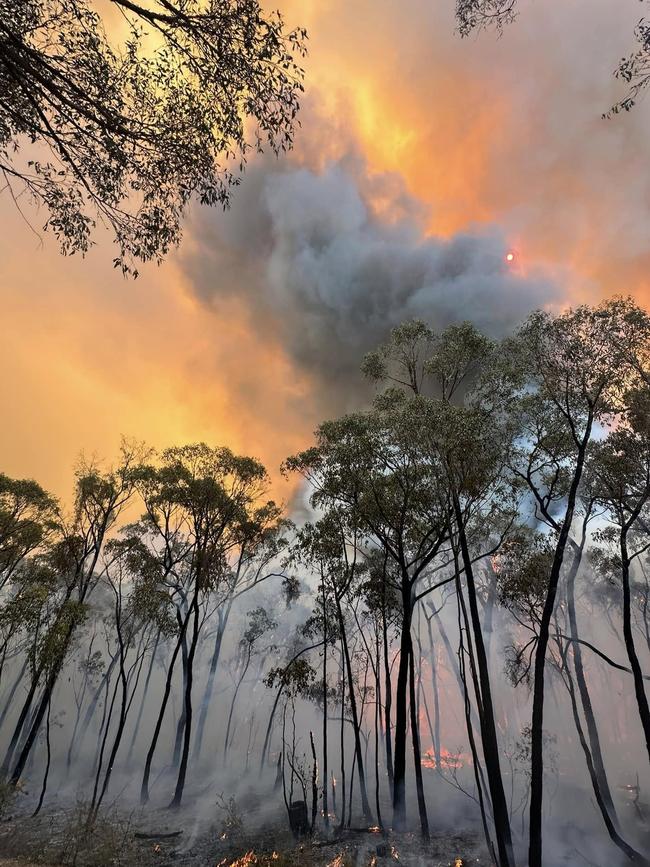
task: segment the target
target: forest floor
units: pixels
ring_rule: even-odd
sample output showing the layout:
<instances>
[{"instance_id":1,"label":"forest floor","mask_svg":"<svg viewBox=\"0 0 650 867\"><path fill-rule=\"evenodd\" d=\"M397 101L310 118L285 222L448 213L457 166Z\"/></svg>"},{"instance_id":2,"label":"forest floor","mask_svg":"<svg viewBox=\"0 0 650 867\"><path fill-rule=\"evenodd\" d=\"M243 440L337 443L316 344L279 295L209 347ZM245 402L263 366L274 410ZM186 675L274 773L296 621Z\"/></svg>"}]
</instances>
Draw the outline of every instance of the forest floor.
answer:
<instances>
[{"instance_id":1,"label":"forest floor","mask_svg":"<svg viewBox=\"0 0 650 867\"><path fill-rule=\"evenodd\" d=\"M447 834L434 833L426 845L416 833L382 835L381 831L362 828L318 834L301 842L292 837L282 811L267 807L256 815L244 814L241 820L230 815L226 822L197 819L196 811L189 807L180 812L164 810L135 810L128 814L115 810L100 816L92 832L86 831L84 805L67 809L45 810L33 818L27 811L17 810L0 821L0 867L35 867L39 865L86 867L226 867L382 867L458 867L489 867L482 839L472 830L455 829Z\"/></svg>"}]
</instances>

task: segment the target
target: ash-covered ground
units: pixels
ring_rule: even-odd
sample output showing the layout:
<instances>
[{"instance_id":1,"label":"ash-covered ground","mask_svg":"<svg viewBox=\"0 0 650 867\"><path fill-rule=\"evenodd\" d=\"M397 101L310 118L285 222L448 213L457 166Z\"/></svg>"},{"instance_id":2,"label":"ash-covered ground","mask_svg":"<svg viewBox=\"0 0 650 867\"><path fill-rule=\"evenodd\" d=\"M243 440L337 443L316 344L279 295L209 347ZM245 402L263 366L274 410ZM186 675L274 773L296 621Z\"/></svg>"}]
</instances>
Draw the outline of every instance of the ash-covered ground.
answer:
<instances>
[{"instance_id":1,"label":"ash-covered ground","mask_svg":"<svg viewBox=\"0 0 650 867\"><path fill-rule=\"evenodd\" d=\"M223 800L199 819L196 808L188 807L178 811L162 809L107 810L89 833L86 829L84 804L46 810L33 818L33 807L27 798L17 802L0 823L0 867L31 867L35 865L69 865L73 867L136 867L254 867L259 864L280 867L392 867L398 863L407 867L488 867L491 863L480 835L471 828L436 829L434 822L430 841L425 843L417 833L394 834L376 828L320 829L311 836L298 841L291 835L283 805L242 803L241 807Z\"/></svg>"}]
</instances>

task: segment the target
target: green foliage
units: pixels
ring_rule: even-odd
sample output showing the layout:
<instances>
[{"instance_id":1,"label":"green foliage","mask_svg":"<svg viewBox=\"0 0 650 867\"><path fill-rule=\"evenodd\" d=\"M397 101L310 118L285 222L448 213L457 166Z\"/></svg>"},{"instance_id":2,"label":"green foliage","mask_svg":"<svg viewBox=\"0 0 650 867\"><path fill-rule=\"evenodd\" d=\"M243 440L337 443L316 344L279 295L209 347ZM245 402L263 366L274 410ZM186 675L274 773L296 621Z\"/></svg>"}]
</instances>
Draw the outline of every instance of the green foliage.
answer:
<instances>
[{"instance_id":1,"label":"green foliage","mask_svg":"<svg viewBox=\"0 0 650 867\"><path fill-rule=\"evenodd\" d=\"M281 151L291 148L304 77L298 61L305 52L306 32L302 29L287 31L280 13L265 14L257 0L190 0L141 2L111 0L112 7L126 25L126 38L120 44L109 36L98 4L90 0L4 0L0 5L0 89L4 95L0 116L0 172L14 199L25 191L50 214L44 226L54 232L64 253L87 252L97 222L111 230L119 250L114 265L136 276L135 261L159 260L180 240L182 215L192 197L206 205L227 205L251 149Z\"/></svg>"},{"instance_id":2,"label":"green foliage","mask_svg":"<svg viewBox=\"0 0 650 867\"><path fill-rule=\"evenodd\" d=\"M316 676L316 672L308 660L302 657L292 660L288 665L271 668L264 679L265 685L270 688L282 688L286 695L299 695L307 693Z\"/></svg>"}]
</instances>

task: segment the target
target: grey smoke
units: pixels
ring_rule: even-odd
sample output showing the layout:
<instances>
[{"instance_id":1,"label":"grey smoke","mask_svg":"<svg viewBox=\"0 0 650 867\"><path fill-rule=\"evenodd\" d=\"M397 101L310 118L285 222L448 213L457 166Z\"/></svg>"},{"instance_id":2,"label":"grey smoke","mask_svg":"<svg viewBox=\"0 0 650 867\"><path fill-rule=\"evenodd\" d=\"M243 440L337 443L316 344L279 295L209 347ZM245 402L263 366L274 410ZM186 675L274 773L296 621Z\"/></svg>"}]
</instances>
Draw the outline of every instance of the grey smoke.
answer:
<instances>
[{"instance_id":1,"label":"grey smoke","mask_svg":"<svg viewBox=\"0 0 650 867\"><path fill-rule=\"evenodd\" d=\"M362 160L350 157L331 162L320 170L299 166L279 167L277 162L260 164L249 172L230 212L222 217L210 212L200 212L193 227L193 252L182 263L197 296L212 307L235 297L247 306L260 339L277 339L299 368L324 381L342 400L357 388L359 364L364 353L386 337L390 329L403 320L420 317L438 328L468 318L493 337L504 333L535 307L548 305L559 298L558 288L541 274L524 277L505 262L508 241L498 229L467 231L445 240L425 234L426 212L421 203L407 194L395 176L371 176Z\"/></svg>"}]
</instances>

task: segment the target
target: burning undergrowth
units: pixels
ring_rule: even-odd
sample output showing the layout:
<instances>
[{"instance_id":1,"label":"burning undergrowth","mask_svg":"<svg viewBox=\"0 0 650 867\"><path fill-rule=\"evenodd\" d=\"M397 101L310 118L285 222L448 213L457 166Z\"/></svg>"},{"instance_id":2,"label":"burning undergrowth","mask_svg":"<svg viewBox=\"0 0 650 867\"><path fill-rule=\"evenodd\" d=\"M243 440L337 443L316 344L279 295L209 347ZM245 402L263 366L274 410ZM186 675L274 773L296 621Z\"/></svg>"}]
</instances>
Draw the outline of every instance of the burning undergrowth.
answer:
<instances>
[{"instance_id":1,"label":"burning undergrowth","mask_svg":"<svg viewBox=\"0 0 650 867\"><path fill-rule=\"evenodd\" d=\"M102 812L91 833L87 829L87 805L81 802L70 808L63 808L32 816L26 801L0 824L0 856L28 859L27 864L78 867L133 867L259 867L449 867L461 865L489 865L480 837L472 830L435 835L426 844L414 833L395 834L384 832L377 826L341 830L332 828L329 833L318 833L307 839L296 841L274 813L254 808L246 813L232 799L221 800L221 809L215 811L212 822L197 822L197 815L190 808L175 814L165 810L138 810L123 814L112 808Z\"/></svg>"}]
</instances>

